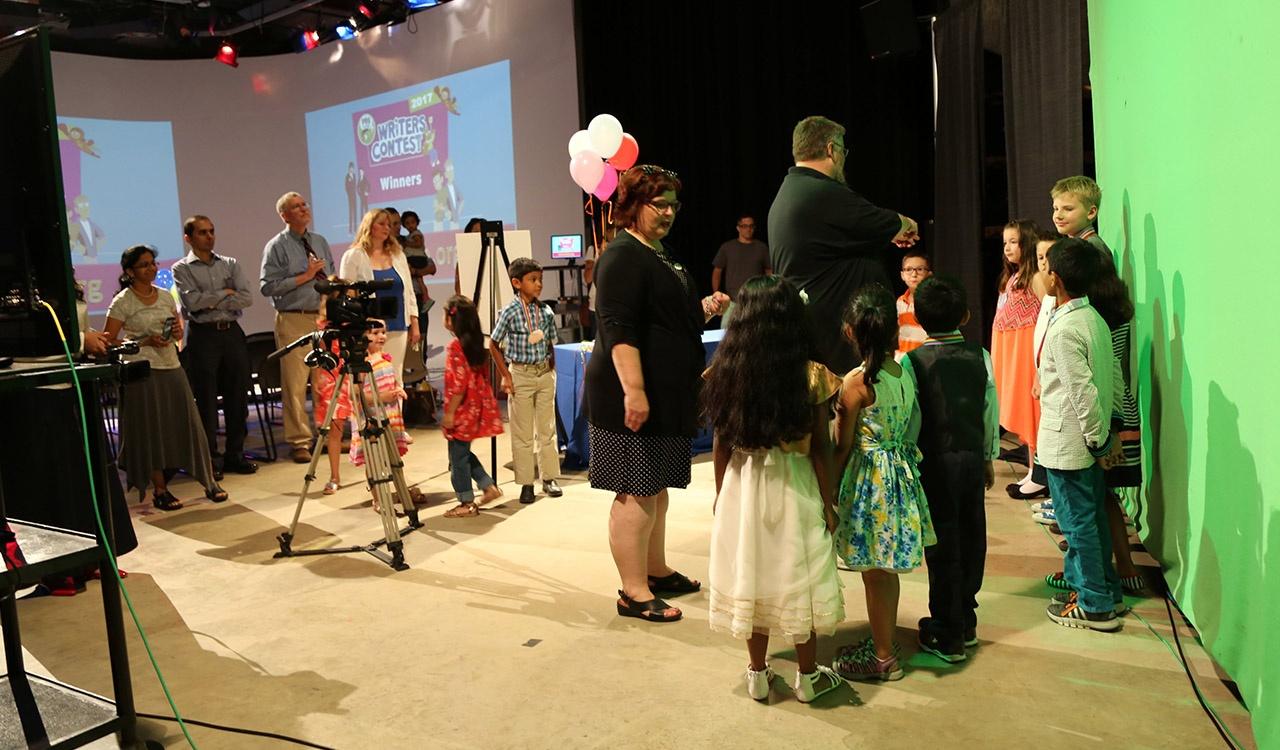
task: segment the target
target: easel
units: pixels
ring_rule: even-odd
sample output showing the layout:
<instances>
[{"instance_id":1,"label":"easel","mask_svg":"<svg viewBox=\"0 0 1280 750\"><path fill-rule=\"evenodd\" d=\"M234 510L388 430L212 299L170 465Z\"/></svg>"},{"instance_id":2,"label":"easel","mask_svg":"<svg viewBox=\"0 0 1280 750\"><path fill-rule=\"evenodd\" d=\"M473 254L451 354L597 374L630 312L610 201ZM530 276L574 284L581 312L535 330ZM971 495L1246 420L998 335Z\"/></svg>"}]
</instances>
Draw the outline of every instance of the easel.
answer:
<instances>
[{"instance_id":1,"label":"easel","mask_svg":"<svg viewBox=\"0 0 1280 750\"><path fill-rule=\"evenodd\" d=\"M484 332L488 337L499 310L500 284L505 283L510 262L506 249L504 228L501 220L482 220L480 231L481 237L481 246L472 299L478 310L481 307L486 275L488 283L488 296L487 301L489 314L490 330ZM490 476L497 478L497 443L496 436L490 438L491 446L491 467ZM490 376L492 385L498 383L497 363L490 358ZM502 274L499 278L498 267L499 254L502 265Z\"/></svg>"}]
</instances>

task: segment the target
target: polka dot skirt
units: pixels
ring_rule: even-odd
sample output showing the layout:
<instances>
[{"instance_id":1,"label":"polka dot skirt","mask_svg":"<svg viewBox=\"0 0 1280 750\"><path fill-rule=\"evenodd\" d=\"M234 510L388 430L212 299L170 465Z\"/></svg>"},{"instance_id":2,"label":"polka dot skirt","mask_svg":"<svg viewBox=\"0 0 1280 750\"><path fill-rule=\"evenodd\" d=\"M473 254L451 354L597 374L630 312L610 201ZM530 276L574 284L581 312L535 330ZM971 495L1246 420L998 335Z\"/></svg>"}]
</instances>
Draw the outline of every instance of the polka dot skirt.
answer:
<instances>
[{"instance_id":1,"label":"polka dot skirt","mask_svg":"<svg viewBox=\"0 0 1280 750\"><path fill-rule=\"evenodd\" d=\"M639 435L631 432L618 433L589 424L590 463L588 480L593 488L638 496L653 496L670 487L686 488L691 480L692 439L686 436Z\"/></svg>"}]
</instances>

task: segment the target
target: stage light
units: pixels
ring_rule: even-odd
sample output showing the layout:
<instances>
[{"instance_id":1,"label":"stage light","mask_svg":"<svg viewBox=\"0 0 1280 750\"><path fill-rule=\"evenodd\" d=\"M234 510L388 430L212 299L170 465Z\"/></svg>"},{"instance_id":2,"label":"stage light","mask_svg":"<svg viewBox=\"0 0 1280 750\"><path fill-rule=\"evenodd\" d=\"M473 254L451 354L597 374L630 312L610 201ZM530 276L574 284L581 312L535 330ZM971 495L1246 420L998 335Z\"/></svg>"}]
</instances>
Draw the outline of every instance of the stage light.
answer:
<instances>
[{"instance_id":1,"label":"stage light","mask_svg":"<svg viewBox=\"0 0 1280 750\"><path fill-rule=\"evenodd\" d=\"M220 46L215 58L219 62L232 67L238 67L238 49L231 41L223 41Z\"/></svg>"},{"instance_id":2,"label":"stage light","mask_svg":"<svg viewBox=\"0 0 1280 750\"><path fill-rule=\"evenodd\" d=\"M303 49L305 51L313 49L319 45L319 35L317 31L313 30L307 30L302 33L300 41Z\"/></svg>"},{"instance_id":3,"label":"stage light","mask_svg":"<svg viewBox=\"0 0 1280 750\"><path fill-rule=\"evenodd\" d=\"M340 39L349 40L357 36L358 31L354 23L349 23L347 24L340 24L335 28L335 32Z\"/></svg>"},{"instance_id":4,"label":"stage light","mask_svg":"<svg viewBox=\"0 0 1280 750\"><path fill-rule=\"evenodd\" d=\"M406 0L406 4L410 10L414 10L428 8L440 4L440 0Z\"/></svg>"},{"instance_id":5,"label":"stage light","mask_svg":"<svg viewBox=\"0 0 1280 750\"><path fill-rule=\"evenodd\" d=\"M371 6L362 2L358 7L359 13L370 19L374 18L375 12Z\"/></svg>"}]
</instances>

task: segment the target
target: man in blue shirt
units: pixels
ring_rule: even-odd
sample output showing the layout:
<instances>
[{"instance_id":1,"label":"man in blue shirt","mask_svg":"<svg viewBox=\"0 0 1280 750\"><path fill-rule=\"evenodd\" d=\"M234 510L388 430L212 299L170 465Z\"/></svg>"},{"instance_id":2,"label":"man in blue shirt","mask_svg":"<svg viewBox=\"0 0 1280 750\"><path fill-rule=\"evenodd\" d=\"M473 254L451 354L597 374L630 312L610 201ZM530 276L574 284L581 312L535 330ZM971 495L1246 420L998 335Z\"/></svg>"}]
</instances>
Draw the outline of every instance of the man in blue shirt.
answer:
<instances>
[{"instance_id":1,"label":"man in blue shirt","mask_svg":"<svg viewBox=\"0 0 1280 750\"><path fill-rule=\"evenodd\" d=\"M324 237L308 229L312 219L311 209L305 198L296 192L287 192L277 200L276 208L286 228L271 239L264 248L260 277L260 292L269 298L276 311L275 334L277 345L281 347L314 330L324 301L323 296L314 289L313 281L333 273L334 266L328 242ZM309 370L304 361L305 352L301 347L280 360L286 441L292 446L291 457L295 463L308 463L311 459L309 443L312 434L304 403Z\"/></svg>"},{"instance_id":2,"label":"man in blue shirt","mask_svg":"<svg viewBox=\"0 0 1280 750\"><path fill-rule=\"evenodd\" d=\"M258 467L244 458L243 448L247 430L247 392L250 384L248 352L244 333L239 323L243 310L252 304L251 293L237 259L213 253L216 238L214 225L207 216L193 215L184 222L184 236L192 251L173 265L172 271L182 304L182 315L191 323L184 357L187 374L204 426L217 480L225 470L251 475ZM220 461L216 457L219 396L222 400L226 424L225 450Z\"/></svg>"}]
</instances>

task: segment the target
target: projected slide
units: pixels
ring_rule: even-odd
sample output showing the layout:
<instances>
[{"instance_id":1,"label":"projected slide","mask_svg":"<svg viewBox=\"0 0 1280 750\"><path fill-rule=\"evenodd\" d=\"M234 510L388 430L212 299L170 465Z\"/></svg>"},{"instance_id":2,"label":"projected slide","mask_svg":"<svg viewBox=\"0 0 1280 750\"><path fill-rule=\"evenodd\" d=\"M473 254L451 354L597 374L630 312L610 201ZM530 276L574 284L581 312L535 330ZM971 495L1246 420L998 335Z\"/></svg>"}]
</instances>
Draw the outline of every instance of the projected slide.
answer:
<instances>
[{"instance_id":1,"label":"projected slide","mask_svg":"<svg viewBox=\"0 0 1280 750\"><path fill-rule=\"evenodd\" d=\"M515 190L509 64L504 61L306 114L306 123L314 225L330 242L337 258L350 243L367 208L388 206L418 214L427 250L439 268L433 281L452 283L456 261L454 238L471 216L502 220L507 225L516 225Z\"/></svg>"},{"instance_id":2,"label":"projected slide","mask_svg":"<svg viewBox=\"0 0 1280 750\"><path fill-rule=\"evenodd\" d=\"M156 283L167 290L173 283L168 268L184 254L171 124L167 122L148 122L57 117L70 250L77 279L84 285L91 314L103 313L118 290L121 252L133 244L149 244L156 248L161 271Z\"/></svg>"}]
</instances>

